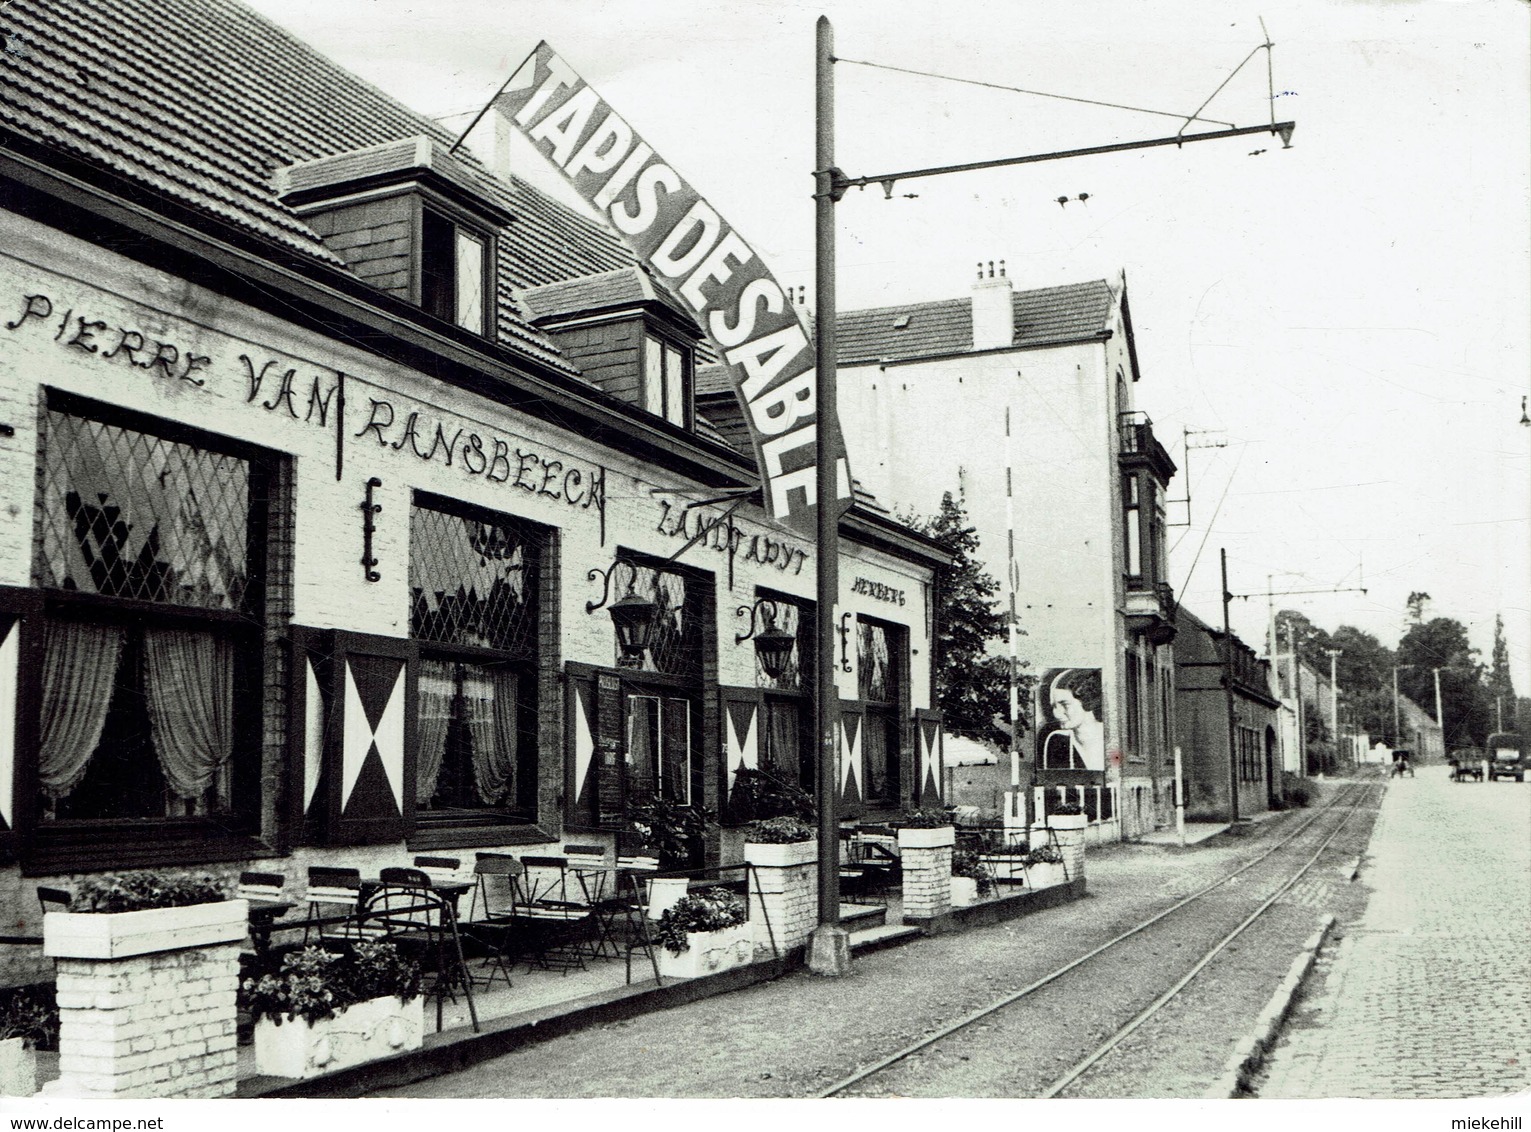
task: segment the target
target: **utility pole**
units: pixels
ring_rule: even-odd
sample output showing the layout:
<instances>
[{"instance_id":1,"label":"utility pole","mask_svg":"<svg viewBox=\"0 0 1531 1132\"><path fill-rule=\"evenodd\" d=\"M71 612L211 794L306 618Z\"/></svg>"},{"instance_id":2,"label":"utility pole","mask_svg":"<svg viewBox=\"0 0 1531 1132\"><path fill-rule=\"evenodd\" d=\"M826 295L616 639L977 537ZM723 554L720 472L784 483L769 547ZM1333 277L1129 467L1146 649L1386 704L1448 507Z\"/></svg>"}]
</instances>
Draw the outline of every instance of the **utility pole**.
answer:
<instances>
[{"instance_id":1,"label":"utility pole","mask_svg":"<svg viewBox=\"0 0 1531 1132\"><path fill-rule=\"evenodd\" d=\"M837 416L836 393L835 182L833 28L825 17L818 18L816 30L816 142L815 169L817 314L815 328L816 367L815 386L818 421L816 502L817 542L816 624L819 662L816 666L815 728L818 739L817 795L818 813L818 925L810 941L809 968L813 973L836 976L850 973L849 935L840 924L838 777L839 758L837 666L832 662L836 607L839 599L838 558L839 516L834 456L827 438Z\"/></svg>"},{"instance_id":2,"label":"utility pole","mask_svg":"<svg viewBox=\"0 0 1531 1132\"><path fill-rule=\"evenodd\" d=\"M1436 721L1441 731L1443 755L1446 750L1446 745L1440 681L1441 668L1435 666L1432 670L1434 677L1434 686L1436 706Z\"/></svg>"},{"instance_id":3,"label":"utility pole","mask_svg":"<svg viewBox=\"0 0 1531 1132\"><path fill-rule=\"evenodd\" d=\"M1298 638L1295 626L1288 622L1288 638L1293 667L1293 686L1296 705L1297 739L1299 762L1298 774L1304 777L1308 777L1307 746L1305 730L1305 708L1301 688L1301 676L1302 666L1298 651Z\"/></svg>"},{"instance_id":4,"label":"utility pole","mask_svg":"<svg viewBox=\"0 0 1531 1132\"><path fill-rule=\"evenodd\" d=\"M1239 818L1238 795L1239 780L1237 771L1236 724L1233 690L1233 639L1230 626L1229 605L1232 596L1228 588L1226 548L1220 550L1221 568L1223 619L1223 673L1228 741L1230 799L1230 822L1237 822Z\"/></svg>"}]
</instances>

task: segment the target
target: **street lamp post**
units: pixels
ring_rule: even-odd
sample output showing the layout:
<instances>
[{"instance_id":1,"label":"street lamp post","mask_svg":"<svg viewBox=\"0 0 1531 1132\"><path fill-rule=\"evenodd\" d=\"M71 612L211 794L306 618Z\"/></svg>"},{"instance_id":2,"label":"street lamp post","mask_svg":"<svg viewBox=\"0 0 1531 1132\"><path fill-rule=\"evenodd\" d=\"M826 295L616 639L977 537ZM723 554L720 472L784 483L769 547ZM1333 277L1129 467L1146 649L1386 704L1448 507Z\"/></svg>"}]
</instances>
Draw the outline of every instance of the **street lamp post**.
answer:
<instances>
[{"instance_id":1,"label":"street lamp post","mask_svg":"<svg viewBox=\"0 0 1531 1132\"><path fill-rule=\"evenodd\" d=\"M1343 650L1330 648L1324 650L1330 658L1331 676L1331 718L1333 729L1332 743L1334 750L1334 756L1337 761L1340 734L1338 707L1337 668L1337 657L1342 654Z\"/></svg>"},{"instance_id":2,"label":"street lamp post","mask_svg":"<svg viewBox=\"0 0 1531 1132\"><path fill-rule=\"evenodd\" d=\"M1393 716L1394 725L1393 732L1393 742L1395 747L1403 745L1399 742L1403 737L1401 730L1399 702L1398 673L1401 669L1409 669L1415 667L1414 665L1393 665L1392 670Z\"/></svg>"},{"instance_id":3,"label":"street lamp post","mask_svg":"<svg viewBox=\"0 0 1531 1132\"><path fill-rule=\"evenodd\" d=\"M1442 753L1446 753L1446 734L1444 724L1440 679L1441 668L1436 666L1432 670L1434 678L1434 686L1436 710L1436 722L1441 731Z\"/></svg>"}]
</instances>

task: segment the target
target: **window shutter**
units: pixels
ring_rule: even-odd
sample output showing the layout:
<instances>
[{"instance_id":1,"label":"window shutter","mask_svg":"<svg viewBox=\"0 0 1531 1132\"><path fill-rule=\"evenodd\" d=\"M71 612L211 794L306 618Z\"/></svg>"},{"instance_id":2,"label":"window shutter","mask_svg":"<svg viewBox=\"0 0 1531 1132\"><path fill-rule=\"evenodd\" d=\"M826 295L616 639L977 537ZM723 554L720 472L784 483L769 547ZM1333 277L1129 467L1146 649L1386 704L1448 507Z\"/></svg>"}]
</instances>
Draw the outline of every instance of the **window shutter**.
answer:
<instances>
[{"instance_id":1,"label":"window shutter","mask_svg":"<svg viewBox=\"0 0 1531 1132\"><path fill-rule=\"evenodd\" d=\"M42 601L37 590L0 587L0 853L11 853L18 847L17 828L30 828L35 820L30 815L36 775L36 752L40 743L41 651ZM28 761L18 765L18 756L27 752Z\"/></svg>"},{"instance_id":2,"label":"window shutter","mask_svg":"<svg viewBox=\"0 0 1531 1132\"><path fill-rule=\"evenodd\" d=\"M330 845L374 844L405 839L413 816L413 806L414 647L411 641L338 631L332 633L296 630L292 679L295 694L290 736L292 781L297 790L296 805L303 807L305 839Z\"/></svg>"},{"instance_id":3,"label":"window shutter","mask_svg":"<svg viewBox=\"0 0 1531 1132\"><path fill-rule=\"evenodd\" d=\"M841 819L861 817L865 812L864 789L863 731L865 723L864 711L859 701L842 701L839 706L838 721L840 740L837 776L840 792L838 812Z\"/></svg>"},{"instance_id":4,"label":"window shutter","mask_svg":"<svg viewBox=\"0 0 1531 1132\"><path fill-rule=\"evenodd\" d=\"M944 724L941 710L916 709L914 713L918 758L912 799L921 807L942 805L944 789Z\"/></svg>"},{"instance_id":5,"label":"window shutter","mask_svg":"<svg viewBox=\"0 0 1531 1132\"><path fill-rule=\"evenodd\" d=\"M724 687L719 688L722 707L720 749L724 755L725 797L728 801L727 819L737 823L748 819L750 815L736 813L733 800L737 777L740 770L760 770L763 737L760 732L763 725L762 694L756 687Z\"/></svg>"}]
</instances>

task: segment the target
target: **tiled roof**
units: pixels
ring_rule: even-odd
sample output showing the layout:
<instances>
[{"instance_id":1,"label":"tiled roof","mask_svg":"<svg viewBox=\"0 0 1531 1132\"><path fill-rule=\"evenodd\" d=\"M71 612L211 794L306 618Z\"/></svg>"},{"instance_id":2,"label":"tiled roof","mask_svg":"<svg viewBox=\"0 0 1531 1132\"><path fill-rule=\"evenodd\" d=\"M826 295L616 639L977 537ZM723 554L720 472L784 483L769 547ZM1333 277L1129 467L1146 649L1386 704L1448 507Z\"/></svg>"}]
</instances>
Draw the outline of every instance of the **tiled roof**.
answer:
<instances>
[{"instance_id":1,"label":"tiled roof","mask_svg":"<svg viewBox=\"0 0 1531 1132\"><path fill-rule=\"evenodd\" d=\"M452 134L366 83L236 0L14 0L0 9L6 49L0 52L0 129L105 168L163 196L278 245L282 252L337 266L340 262L273 190L273 175L280 166L424 133L450 144ZM500 238L498 334L501 342L549 364L568 369L546 337L525 322L512 290L629 265L634 260L615 235L518 180L508 183L488 176L471 154L459 151L481 190L516 217Z\"/></svg>"},{"instance_id":2,"label":"tiled roof","mask_svg":"<svg viewBox=\"0 0 1531 1132\"><path fill-rule=\"evenodd\" d=\"M971 299L961 298L844 312L837 317L837 353L842 363L901 360L964 353L973 350ZM1101 334L1108 326L1113 300L1109 283L1099 280L1085 283L1013 293L1012 298L1016 349L1080 341Z\"/></svg>"},{"instance_id":3,"label":"tiled roof","mask_svg":"<svg viewBox=\"0 0 1531 1132\"><path fill-rule=\"evenodd\" d=\"M679 313L689 321L691 314L666 287L657 283L647 271L635 266L524 289L520 294L527 315L534 320L541 321L564 315L602 310L647 302L658 303Z\"/></svg>"}]
</instances>

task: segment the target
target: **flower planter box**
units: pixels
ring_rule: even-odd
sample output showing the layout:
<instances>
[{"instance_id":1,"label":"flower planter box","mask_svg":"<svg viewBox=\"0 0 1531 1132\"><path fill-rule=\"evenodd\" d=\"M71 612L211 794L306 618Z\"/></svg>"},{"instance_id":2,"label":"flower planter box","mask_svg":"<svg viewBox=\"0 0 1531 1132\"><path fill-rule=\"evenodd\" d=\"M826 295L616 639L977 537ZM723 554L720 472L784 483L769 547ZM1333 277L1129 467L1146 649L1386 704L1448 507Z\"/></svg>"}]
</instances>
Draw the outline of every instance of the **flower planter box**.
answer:
<instances>
[{"instance_id":1,"label":"flower planter box","mask_svg":"<svg viewBox=\"0 0 1531 1132\"><path fill-rule=\"evenodd\" d=\"M1002 853L1004 854L982 854L979 859L990 871L997 883L1023 883L1026 877L1026 857L1022 854Z\"/></svg>"},{"instance_id":2,"label":"flower planter box","mask_svg":"<svg viewBox=\"0 0 1531 1132\"><path fill-rule=\"evenodd\" d=\"M37 1080L36 1051L24 1047L24 1038L14 1037L0 1040L0 1096L29 1097L37 1092Z\"/></svg>"},{"instance_id":3,"label":"flower planter box","mask_svg":"<svg viewBox=\"0 0 1531 1132\"><path fill-rule=\"evenodd\" d=\"M932 828L912 828L906 827L897 829L897 841L900 849L928 849L950 847L955 844L955 827L950 825Z\"/></svg>"},{"instance_id":4,"label":"flower planter box","mask_svg":"<svg viewBox=\"0 0 1531 1132\"><path fill-rule=\"evenodd\" d=\"M354 1004L331 1017L312 1024L301 1018L285 1019L280 1026L265 1017L256 1023L254 1037L257 1068L260 1074L293 1078L308 1078L422 1047L423 1037L423 996L418 996L406 1002L394 995Z\"/></svg>"},{"instance_id":5,"label":"flower planter box","mask_svg":"<svg viewBox=\"0 0 1531 1132\"><path fill-rule=\"evenodd\" d=\"M678 978L693 978L717 973L752 962L754 953L751 924L747 921L732 927L699 933L686 933L688 949L677 956L661 945L655 951L661 977Z\"/></svg>"},{"instance_id":6,"label":"flower planter box","mask_svg":"<svg viewBox=\"0 0 1531 1132\"><path fill-rule=\"evenodd\" d=\"M805 865L815 862L818 858L817 841L811 841L783 843L746 842L744 846L745 860L754 865L765 867L787 867Z\"/></svg>"},{"instance_id":7,"label":"flower planter box","mask_svg":"<svg viewBox=\"0 0 1531 1132\"><path fill-rule=\"evenodd\" d=\"M1048 816L1046 820L1048 826L1057 831L1072 830L1084 830L1088 824L1086 814L1054 814Z\"/></svg>"},{"instance_id":8,"label":"flower planter box","mask_svg":"<svg viewBox=\"0 0 1531 1132\"><path fill-rule=\"evenodd\" d=\"M44 955L54 958L111 960L153 953L225 943L237 943L245 937L248 927L248 902L242 899L185 906L106 914L66 912L48 912L44 917Z\"/></svg>"},{"instance_id":9,"label":"flower planter box","mask_svg":"<svg viewBox=\"0 0 1531 1132\"><path fill-rule=\"evenodd\" d=\"M1064 867L1061 862L1041 862L1027 866L1027 882L1034 889L1040 889L1066 883Z\"/></svg>"},{"instance_id":10,"label":"flower planter box","mask_svg":"<svg viewBox=\"0 0 1531 1132\"><path fill-rule=\"evenodd\" d=\"M978 899L978 881L974 878L953 875L951 879L951 902L953 906L966 906L976 903Z\"/></svg>"}]
</instances>

